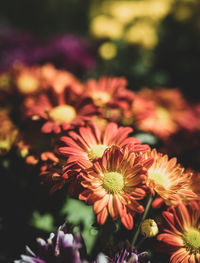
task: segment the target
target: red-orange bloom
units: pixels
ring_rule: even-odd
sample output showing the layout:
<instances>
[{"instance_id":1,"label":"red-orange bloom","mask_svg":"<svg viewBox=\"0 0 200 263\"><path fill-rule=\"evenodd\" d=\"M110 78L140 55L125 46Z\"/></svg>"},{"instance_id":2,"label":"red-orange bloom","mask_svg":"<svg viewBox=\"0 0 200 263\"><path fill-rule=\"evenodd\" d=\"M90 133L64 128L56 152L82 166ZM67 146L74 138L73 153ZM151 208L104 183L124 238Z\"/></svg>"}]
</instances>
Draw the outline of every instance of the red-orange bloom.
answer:
<instances>
[{"instance_id":1,"label":"red-orange bloom","mask_svg":"<svg viewBox=\"0 0 200 263\"><path fill-rule=\"evenodd\" d=\"M186 172L184 168L177 164L177 159L175 158L169 159L167 155L163 155L162 153L157 153L156 149L151 150L153 151L147 153L147 158L152 157L154 160L153 165L149 168L148 173L147 181L146 183L148 187L149 187L153 194L157 193L166 204L170 206L172 205L176 205L179 203L192 199L196 197L195 193L191 189L190 182L192 174L190 172ZM159 204L160 199L155 199L153 205L156 206Z\"/></svg>"},{"instance_id":2,"label":"red-orange bloom","mask_svg":"<svg viewBox=\"0 0 200 263\"><path fill-rule=\"evenodd\" d=\"M161 138L167 138L172 134L176 132L178 128L176 123L174 122L173 117L173 116L168 108L164 105L158 103L155 99L155 95L152 90L150 93L148 89L145 89L136 95L132 105L133 114L135 117L135 124L137 128L143 131L151 132L157 136Z\"/></svg>"},{"instance_id":3,"label":"red-orange bloom","mask_svg":"<svg viewBox=\"0 0 200 263\"><path fill-rule=\"evenodd\" d=\"M105 150L110 147L114 145L121 147L129 144L133 151L137 153L141 152L145 152L149 149L149 145L142 145L138 139L134 137L127 137L133 130L129 127L119 127L114 123L109 123L106 127L105 131L102 133L99 127L93 122L90 126L84 127L79 127L79 133L72 131L68 132L69 136L64 136L60 138L67 146L59 148L59 152L64 155L68 157L68 163L76 162L83 168L87 168L91 166L93 161L97 158L101 158Z\"/></svg>"},{"instance_id":4,"label":"red-orange bloom","mask_svg":"<svg viewBox=\"0 0 200 263\"><path fill-rule=\"evenodd\" d=\"M86 96L90 97L97 106L103 106L105 105L110 106L116 106L124 108L129 101L133 99L134 95L131 91L126 89L127 83L126 79L122 77L118 78L108 77L101 77L99 80L91 79L90 78L86 84L85 92L85 96Z\"/></svg>"},{"instance_id":5,"label":"red-orange bloom","mask_svg":"<svg viewBox=\"0 0 200 263\"><path fill-rule=\"evenodd\" d=\"M56 93L54 89L50 89L44 93L40 94L35 97L30 97L25 100L25 113L26 117L32 117L33 120L43 119L44 123L42 127L42 132L47 133L53 132L58 133L62 130L67 130L77 125L83 125L85 120L88 120L93 114L98 113L96 109L92 104L87 104L83 101L80 100L79 96L75 94L71 89L67 88L60 93Z\"/></svg>"},{"instance_id":6,"label":"red-orange bloom","mask_svg":"<svg viewBox=\"0 0 200 263\"><path fill-rule=\"evenodd\" d=\"M134 93L130 90L126 89L127 84L127 80L122 77L115 78L117 77L107 77L103 76L98 80L93 79L89 79L86 85L85 89L84 96L91 99L96 106L100 107L104 115L108 120L113 121L120 121L124 117L129 117L131 110L131 105L134 98Z\"/></svg>"},{"instance_id":7,"label":"red-orange bloom","mask_svg":"<svg viewBox=\"0 0 200 263\"><path fill-rule=\"evenodd\" d=\"M200 262L200 203L196 201L196 209L193 205L189 206L181 204L176 207L171 208L167 211L163 212L163 215L166 221L166 226L163 230L164 233L159 234L157 237L158 240L163 242L163 244L167 247L168 251L171 255L170 260L171 263L195 263Z\"/></svg>"},{"instance_id":8,"label":"red-orange bloom","mask_svg":"<svg viewBox=\"0 0 200 263\"><path fill-rule=\"evenodd\" d=\"M199 122L198 111L198 104L194 107L190 106L183 96L180 90L175 88L173 89L161 88L153 89L144 88L137 93L133 102L132 107L133 114L135 118L135 124L137 128L146 131L154 133L157 136L163 139L165 139L183 129L186 130L193 131L198 129L197 127Z\"/></svg>"},{"instance_id":9,"label":"red-orange bloom","mask_svg":"<svg viewBox=\"0 0 200 263\"><path fill-rule=\"evenodd\" d=\"M137 200L143 199L146 193L143 188L144 186L147 168L151 165L152 159L145 160L141 155L137 155L128 148L130 147L124 147L124 149L114 146L106 150L102 158L94 162L93 166L85 170L82 174L83 179L81 183L85 189L79 196L80 199L85 201L89 205L93 205L94 211L97 216L97 220L99 224L104 224L109 214L114 219L121 218L121 221L127 229L132 229L134 224L133 219L135 213L142 213L144 210L143 206L138 203Z\"/></svg>"}]
</instances>

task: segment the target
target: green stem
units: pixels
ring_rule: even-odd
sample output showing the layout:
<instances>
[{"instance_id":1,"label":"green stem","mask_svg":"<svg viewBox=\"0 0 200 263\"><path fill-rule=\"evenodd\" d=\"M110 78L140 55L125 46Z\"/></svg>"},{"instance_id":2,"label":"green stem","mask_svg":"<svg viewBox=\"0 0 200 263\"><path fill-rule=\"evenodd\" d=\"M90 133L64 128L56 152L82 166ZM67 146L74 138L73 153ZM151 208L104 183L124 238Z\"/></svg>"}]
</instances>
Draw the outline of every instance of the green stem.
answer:
<instances>
[{"instance_id":1,"label":"green stem","mask_svg":"<svg viewBox=\"0 0 200 263\"><path fill-rule=\"evenodd\" d=\"M142 223L145 219L147 215L150 208L151 204L153 200L153 198L152 194L150 194L148 199L146 207L141 219L136 231L135 234L133 238L132 245L134 246L140 232L141 225Z\"/></svg>"}]
</instances>

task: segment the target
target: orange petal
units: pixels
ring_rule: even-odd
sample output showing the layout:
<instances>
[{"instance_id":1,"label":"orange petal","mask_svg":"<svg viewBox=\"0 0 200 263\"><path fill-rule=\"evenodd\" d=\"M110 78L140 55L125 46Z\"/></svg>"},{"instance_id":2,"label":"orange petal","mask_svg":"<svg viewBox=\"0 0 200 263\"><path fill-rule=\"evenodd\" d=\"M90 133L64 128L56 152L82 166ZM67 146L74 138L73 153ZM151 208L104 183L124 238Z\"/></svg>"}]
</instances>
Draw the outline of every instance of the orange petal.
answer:
<instances>
[{"instance_id":1,"label":"orange petal","mask_svg":"<svg viewBox=\"0 0 200 263\"><path fill-rule=\"evenodd\" d=\"M109 195L105 195L104 198L101 199L95 202L93 208L94 212L97 214L106 206L107 206L109 199Z\"/></svg>"},{"instance_id":2,"label":"orange petal","mask_svg":"<svg viewBox=\"0 0 200 263\"><path fill-rule=\"evenodd\" d=\"M121 221L125 227L129 230L131 230L133 227L133 218L131 214L130 213L126 214L123 218L122 216Z\"/></svg>"},{"instance_id":3,"label":"orange petal","mask_svg":"<svg viewBox=\"0 0 200 263\"><path fill-rule=\"evenodd\" d=\"M103 224L104 224L107 218L108 214L107 208L105 206L97 216L97 222L102 225Z\"/></svg>"}]
</instances>

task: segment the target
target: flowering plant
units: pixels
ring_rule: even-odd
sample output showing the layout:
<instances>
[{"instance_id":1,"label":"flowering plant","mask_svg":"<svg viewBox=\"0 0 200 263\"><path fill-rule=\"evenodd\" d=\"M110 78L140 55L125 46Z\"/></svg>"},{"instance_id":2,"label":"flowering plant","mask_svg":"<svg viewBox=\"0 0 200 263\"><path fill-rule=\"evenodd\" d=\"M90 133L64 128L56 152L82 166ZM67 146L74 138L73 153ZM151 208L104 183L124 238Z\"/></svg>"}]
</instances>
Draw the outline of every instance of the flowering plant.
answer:
<instances>
[{"instance_id":1,"label":"flowering plant","mask_svg":"<svg viewBox=\"0 0 200 263\"><path fill-rule=\"evenodd\" d=\"M44 223L44 217L39 223L37 212L32 219L32 226L52 231L48 240L38 239L38 250L34 251L28 247L18 262L37 262L41 263L56 262L127 262L131 263L150 262L200 262L200 198L198 186L200 182L198 160L195 152L192 157L194 161L184 166L184 153L190 148L193 141L199 145L196 139L200 132L200 105L188 102L179 89L167 89L163 87L153 89L145 88L135 92L127 88L127 80L122 77L111 77L103 76L98 79L88 79L85 83L68 71L56 69L51 63L39 66L16 65L10 70L0 74L0 100L2 105L0 116L3 124L0 129L0 152L5 161L13 153L31 174L36 174L42 190L44 186L51 195L47 193L44 198L51 197L62 191L62 201L68 198L62 209L67 223L60 226L56 234L52 222L53 218L46 213L48 224ZM183 146L181 139L189 138ZM59 212L55 209L54 213L57 217ZM7 82L1 82L5 77Z\"/></svg>"}]
</instances>

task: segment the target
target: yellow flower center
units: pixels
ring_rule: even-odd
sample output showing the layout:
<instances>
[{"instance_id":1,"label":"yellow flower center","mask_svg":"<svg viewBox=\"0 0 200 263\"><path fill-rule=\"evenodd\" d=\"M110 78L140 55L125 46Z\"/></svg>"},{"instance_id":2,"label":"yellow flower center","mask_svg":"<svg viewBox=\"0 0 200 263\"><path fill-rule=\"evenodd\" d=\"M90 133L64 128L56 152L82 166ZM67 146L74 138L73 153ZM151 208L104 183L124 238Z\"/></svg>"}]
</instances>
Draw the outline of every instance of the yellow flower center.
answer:
<instances>
[{"instance_id":1,"label":"yellow flower center","mask_svg":"<svg viewBox=\"0 0 200 263\"><path fill-rule=\"evenodd\" d=\"M190 251L190 253L197 254L195 253L200 253L200 231L198 229L193 228L189 229L184 235L183 238L185 245L186 249Z\"/></svg>"},{"instance_id":2,"label":"yellow flower center","mask_svg":"<svg viewBox=\"0 0 200 263\"><path fill-rule=\"evenodd\" d=\"M100 106L104 105L105 104L109 101L111 97L109 96L111 95L106 92L102 91L95 91L92 95L93 100L95 104L95 105Z\"/></svg>"},{"instance_id":3,"label":"yellow flower center","mask_svg":"<svg viewBox=\"0 0 200 263\"><path fill-rule=\"evenodd\" d=\"M164 188L168 188L169 184L169 180L168 179L166 175L165 177L165 174L154 172L149 172L149 178L155 182L155 183L160 185L164 187Z\"/></svg>"},{"instance_id":4,"label":"yellow flower center","mask_svg":"<svg viewBox=\"0 0 200 263\"><path fill-rule=\"evenodd\" d=\"M59 123L66 122L64 123L69 123L73 121L76 117L76 113L75 109L71 106L67 105L61 105L56 107L55 107L51 110L49 114L50 118L51 118L55 121Z\"/></svg>"},{"instance_id":5,"label":"yellow flower center","mask_svg":"<svg viewBox=\"0 0 200 263\"><path fill-rule=\"evenodd\" d=\"M157 115L157 120L160 122L166 122L164 121L169 120L171 119L170 116L169 112L164 108L162 107L158 107L156 111Z\"/></svg>"},{"instance_id":6,"label":"yellow flower center","mask_svg":"<svg viewBox=\"0 0 200 263\"><path fill-rule=\"evenodd\" d=\"M124 187L124 179L123 175L117 172L109 172L105 174L103 180L103 186L106 191L111 194L113 194L118 193L122 191Z\"/></svg>"},{"instance_id":7,"label":"yellow flower center","mask_svg":"<svg viewBox=\"0 0 200 263\"><path fill-rule=\"evenodd\" d=\"M96 145L96 146L92 148L88 154L89 160L92 161L97 158L101 158L103 156L105 149L106 151L107 146L105 145Z\"/></svg>"}]
</instances>

